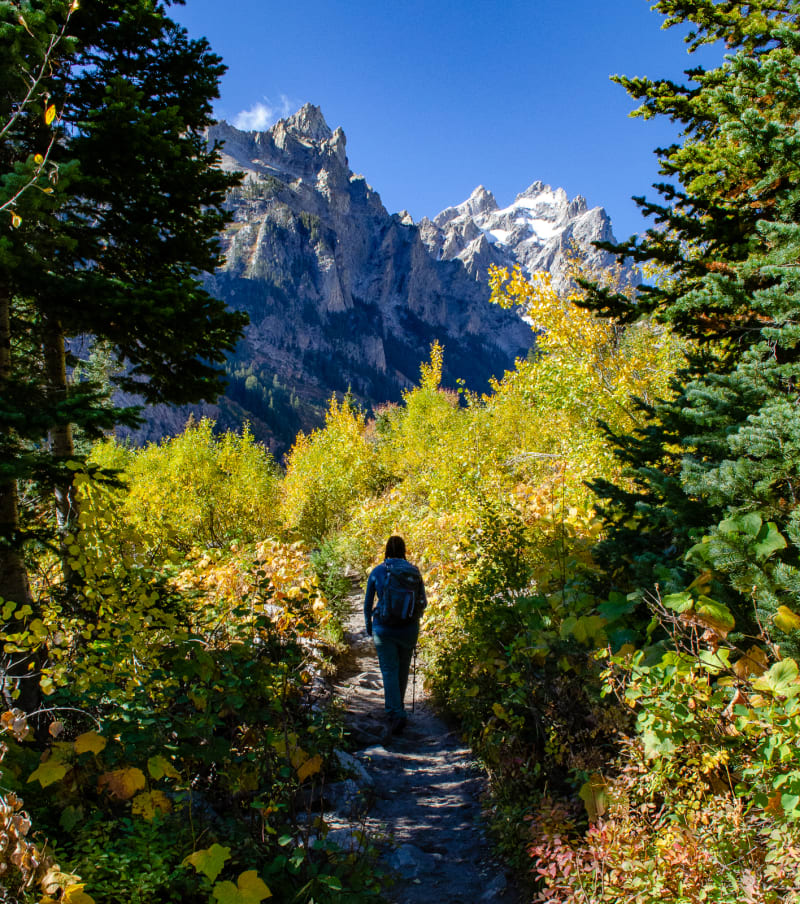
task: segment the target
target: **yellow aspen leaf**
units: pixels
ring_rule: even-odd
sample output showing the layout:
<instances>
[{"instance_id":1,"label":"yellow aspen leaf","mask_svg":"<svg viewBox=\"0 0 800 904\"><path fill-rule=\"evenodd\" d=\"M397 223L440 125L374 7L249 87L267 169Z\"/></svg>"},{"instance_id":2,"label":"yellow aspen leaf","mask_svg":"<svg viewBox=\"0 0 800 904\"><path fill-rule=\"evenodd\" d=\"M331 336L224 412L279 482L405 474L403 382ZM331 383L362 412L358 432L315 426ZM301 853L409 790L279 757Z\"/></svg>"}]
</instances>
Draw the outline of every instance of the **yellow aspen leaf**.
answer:
<instances>
[{"instance_id":1,"label":"yellow aspen leaf","mask_svg":"<svg viewBox=\"0 0 800 904\"><path fill-rule=\"evenodd\" d=\"M768 664L768 659L766 654L763 650L756 646L751 646L742 657L733 664L733 670L739 678L746 678L751 675L760 676L765 672Z\"/></svg>"},{"instance_id":2,"label":"yellow aspen leaf","mask_svg":"<svg viewBox=\"0 0 800 904\"><path fill-rule=\"evenodd\" d=\"M609 802L606 783L602 776L598 774L593 774L581 787L579 791L579 796L584 802L589 821L593 823L604 814L608 807Z\"/></svg>"},{"instance_id":3,"label":"yellow aspen leaf","mask_svg":"<svg viewBox=\"0 0 800 904\"><path fill-rule=\"evenodd\" d=\"M290 751L290 760L293 767L299 770L308 759L308 755L299 745Z\"/></svg>"},{"instance_id":4,"label":"yellow aspen leaf","mask_svg":"<svg viewBox=\"0 0 800 904\"><path fill-rule=\"evenodd\" d=\"M13 228L18 228L22 223L22 219L17 213L12 213L11 220L11 224Z\"/></svg>"},{"instance_id":5,"label":"yellow aspen leaf","mask_svg":"<svg viewBox=\"0 0 800 904\"><path fill-rule=\"evenodd\" d=\"M197 872L204 874L210 881L214 882L221 871L225 863L230 857L231 849L215 843L207 849L196 851L184 859L183 865L189 864L193 866Z\"/></svg>"},{"instance_id":6,"label":"yellow aspen leaf","mask_svg":"<svg viewBox=\"0 0 800 904\"><path fill-rule=\"evenodd\" d=\"M492 709L497 718L504 720L508 720L508 714L502 705L498 703L494 703L492 706Z\"/></svg>"},{"instance_id":7,"label":"yellow aspen leaf","mask_svg":"<svg viewBox=\"0 0 800 904\"><path fill-rule=\"evenodd\" d=\"M65 891L62 900L66 904L95 904L94 898L84 892L85 883L80 883L68 887Z\"/></svg>"},{"instance_id":8,"label":"yellow aspen leaf","mask_svg":"<svg viewBox=\"0 0 800 904\"><path fill-rule=\"evenodd\" d=\"M479 692L479 688L477 685L473 685L465 692L465 696L471 698L477 696Z\"/></svg>"},{"instance_id":9,"label":"yellow aspen leaf","mask_svg":"<svg viewBox=\"0 0 800 904\"><path fill-rule=\"evenodd\" d=\"M785 605L781 605L778 609L774 616L774 621L777 627L782 631L786 633L790 633L800 629L800 617Z\"/></svg>"},{"instance_id":10,"label":"yellow aspen leaf","mask_svg":"<svg viewBox=\"0 0 800 904\"><path fill-rule=\"evenodd\" d=\"M55 104L51 104L46 108L44 116L45 122L48 126L52 123L55 118L56 114L56 108Z\"/></svg>"},{"instance_id":11,"label":"yellow aspen leaf","mask_svg":"<svg viewBox=\"0 0 800 904\"><path fill-rule=\"evenodd\" d=\"M137 795L132 802L132 814L141 816L148 821L152 821L157 813L164 814L171 812L172 808L171 802L164 792L158 790L150 792L144 792Z\"/></svg>"},{"instance_id":12,"label":"yellow aspen leaf","mask_svg":"<svg viewBox=\"0 0 800 904\"><path fill-rule=\"evenodd\" d=\"M769 797L767 805L765 809L771 816L782 817L784 814L784 809L781 800L782 796L780 791L776 791Z\"/></svg>"},{"instance_id":13,"label":"yellow aspen leaf","mask_svg":"<svg viewBox=\"0 0 800 904\"><path fill-rule=\"evenodd\" d=\"M74 744L75 752L79 755L83 753L90 752L94 754L99 754L107 746L107 739L101 735L94 731L88 731L78 736L75 740Z\"/></svg>"},{"instance_id":14,"label":"yellow aspen leaf","mask_svg":"<svg viewBox=\"0 0 800 904\"><path fill-rule=\"evenodd\" d=\"M318 754L313 757L305 761L298 769L298 777L301 782L320 771L323 761L321 755Z\"/></svg>"},{"instance_id":15,"label":"yellow aspen leaf","mask_svg":"<svg viewBox=\"0 0 800 904\"><path fill-rule=\"evenodd\" d=\"M40 166L44 163L44 159L43 155L37 153L34 157L34 162L35 164Z\"/></svg>"},{"instance_id":16,"label":"yellow aspen leaf","mask_svg":"<svg viewBox=\"0 0 800 904\"><path fill-rule=\"evenodd\" d=\"M104 773L100 776L98 784L101 789L105 788L111 796L121 800L128 800L133 797L136 792L144 789L147 782L142 771L135 767L128 767Z\"/></svg>"},{"instance_id":17,"label":"yellow aspen leaf","mask_svg":"<svg viewBox=\"0 0 800 904\"><path fill-rule=\"evenodd\" d=\"M40 880L40 885L43 891L48 895L55 895L71 886L75 886L80 878L73 874L62 872L57 865L53 865Z\"/></svg>"},{"instance_id":18,"label":"yellow aspen leaf","mask_svg":"<svg viewBox=\"0 0 800 904\"><path fill-rule=\"evenodd\" d=\"M257 904L273 895L266 884L260 878L256 870L251 870L241 873L235 886L232 882L222 882L215 885L213 891L214 898L221 904Z\"/></svg>"},{"instance_id":19,"label":"yellow aspen leaf","mask_svg":"<svg viewBox=\"0 0 800 904\"><path fill-rule=\"evenodd\" d=\"M69 766L58 760L51 759L40 764L36 770L31 774L27 780L28 783L38 779L42 789L64 778L69 770Z\"/></svg>"},{"instance_id":20,"label":"yellow aspen leaf","mask_svg":"<svg viewBox=\"0 0 800 904\"><path fill-rule=\"evenodd\" d=\"M157 780L166 777L176 779L180 779L180 774L169 761L163 756L158 755L148 759L148 771L153 779Z\"/></svg>"}]
</instances>

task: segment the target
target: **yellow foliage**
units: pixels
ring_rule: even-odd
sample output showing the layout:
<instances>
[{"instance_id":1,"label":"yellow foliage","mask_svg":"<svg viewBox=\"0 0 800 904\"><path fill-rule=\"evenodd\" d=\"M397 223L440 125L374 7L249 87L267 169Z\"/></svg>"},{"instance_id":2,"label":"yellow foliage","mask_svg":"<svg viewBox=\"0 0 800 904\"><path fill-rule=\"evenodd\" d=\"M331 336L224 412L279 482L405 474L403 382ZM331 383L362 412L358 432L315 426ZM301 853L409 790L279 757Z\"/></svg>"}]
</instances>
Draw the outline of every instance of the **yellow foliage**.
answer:
<instances>
[{"instance_id":1,"label":"yellow foliage","mask_svg":"<svg viewBox=\"0 0 800 904\"><path fill-rule=\"evenodd\" d=\"M62 901L65 904L95 904L95 900L88 894L84 891L85 883L81 883L69 886L65 889Z\"/></svg>"},{"instance_id":2,"label":"yellow foliage","mask_svg":"<svg viewBox=\"0 0 800 904\"><path fill-rule=\"evenodd\" d=\"M322 767L323 761L321 755L318 754L306 760L297 770L299 780L302 782L313 775L319 772Z\"/></svg>"},{"instance_id":3,"label":"yellow foliage","mask_svg":"<svg viewBox=\"0 0 800 904\"><path fill-rule=\"evenodd\" d=\"M647 402L667 393L670 378L682 357L682 347L665 326L645 320L626 326L598 317L578 305L583 293L577 288L562 296L553 289L549 274L538 273L528 280L518 266L509 274L507 269L492 267L490 273L492 300L504 307L518 306L537 332L537 345L545 372L553 367L560 372L562 380L583 394L585 404L592 409L608 408L609 422L629 428L635 421L631 399L640 398ZM586 275L576 271L575 276Z\"/></svg>"},{"instance_id":4,"label":"yellow foliage","mask_svg":"<svg viewBox=\"0 0 800 904\"><path fill-rule=\"evenodd\" d=\"M341 404L333 396L328 409L324 428L307 435L300 433L286 458L286 474L282 488L282 511L285 524L304 540L314 542L320 541L330 532L345 523L353 506L372 487L376 474L376 461L373 447L365 435L365 416L346 398Z\"/></svg>"},{"instance_id":5,"label":"yellow foliage","mask_svg":"<svg viewBox=\"0 0 800 904\"><path fill-rule=\"evenodd\" d=\"M152 546L174 546L185 552L195 546L219 546L237 539L248 541L260 539L274 532L277 525L278 470L269 453L255 441L246 425L240 435L229 431L220 435L215 434L213 421L204 418L198 423L190 423L183 434L133 454L126 463L124 476L128 489L123 502L125 520L139 535L143 543ZM92 460L111 467L117 454L115 447L110 443L95 449Z\"/></svg>"},{"instance_id":6,"label":"yellow foliage","mask_svg":"<svg viewBox=\"0 0 800 904\"><path fill-rule=\"evenodd\" d=\"M90 752L94 754L99 754L107 746L107 739L93 731L88 731L78 736L74 742L75 753L80 754Z\"/></svg>"},{"instance_id":7,"label":"yellow foliage","mask_svg":"<svg viewBox=\"0 0 800 904\"><path fill-rule=\"evenodd\" d=\"M156 814L165 814L171 812L172 808L171 802L164 792L158 790L148 792L143 792L135 796L132 801L132 814L142 816L146 821L151 821L155 818Z\"/></svg>"},{"instance_id":8,"label":"yellow foliage","mask_svg":"<svg viewBox=\"0 0 800 904\"><path fill-rule=\"evenodd\" d=\"M64 778L70 767L56 758L52 757L40 764L34 772L27 779L28 783L38 780L42 788L44 788Z\"/></svg>"},{"instance_id":9,"label":"yellow foliage","mask_svg":"<svg viewBox=\"0 0 800 904\"><path fill-rule=\"evenodd\" d=\"M184 859L183 863L192 865L196 870L214 882L231 854L231 849L215 843L208 848L196 851Z\"/></svg>"},{"instance_id":10,"label":"yellow foliage","mask_svg":"<svg viewBox=\"0 0 800 904\"><path fill-rule=\"evenodd\" d=\"M180 774L174 767L169 760L162 756L155 756L148 759L148 771L153 779L158 780L164 777L176 779L180 779Z\"/></svg>"},{"instance_id":11,"label":"yellow foliage","mask_svg":"<svg viewBox=\"0 0 800 904\"><path fill-rule=\"evenodd\" d=\"M139 791L146 787L146 779L141 770L135 767L126 767L101 774L98 783L99 787L108 791L111 796L119 800L129 800Z\"/></svg>"},{"instance_id":12,"label":"yellow foliage","mask_svg":"<svg viewBox=\"0 0 800 904\"><path fill-rule=\"evenodd\" d=\"M236 886L231 882L222 882L215 885L213 891L214 898L221 904L259 904L263 900L272 896L270 889L260 878L254 869L240 874Z\"/></svg>"}]
</instances>

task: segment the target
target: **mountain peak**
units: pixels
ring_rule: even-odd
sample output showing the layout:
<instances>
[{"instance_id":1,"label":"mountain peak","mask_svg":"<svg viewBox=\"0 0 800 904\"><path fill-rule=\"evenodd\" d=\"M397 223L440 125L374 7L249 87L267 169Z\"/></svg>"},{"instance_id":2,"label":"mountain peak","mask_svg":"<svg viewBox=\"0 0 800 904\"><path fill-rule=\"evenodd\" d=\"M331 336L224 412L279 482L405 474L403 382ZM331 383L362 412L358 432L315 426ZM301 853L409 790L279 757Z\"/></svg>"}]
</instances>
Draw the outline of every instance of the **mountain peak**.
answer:
<instances>
[{"instance_id":1,"label":"mountain peak","mask_svg":"<svg viewBox=\"0 0 800 904\"><path fill-rule=\"evenodd\" d=\"M472 193L467 201L463 206L473 215L490 211L498 210L498 205L493 193L480 184Z\"/></svg>"},{"instance_id":2,"label":"mountain peak","mask_svg":"<svg viewBox=\"0 0 800 904\"><path fill-rule=\"evenodd\" d=\"M553 189L550 185L537 180L522 192L516 196L515 202L531 200L540 201L547 204L567 204L568 198L563 188L559 188Z\"/></svg>"},{"instance_id":3,"label":"mountain peak","mask_svg":"<svg viewBox=\"0 0 800 904\"><path fill-rule=\"evenodd\" d=\"M320 107L307 102L303 107L291 116L282 121L287 131L295 131L316 142L332 139L333 134L324 117Z\"/></svg>"},{"instance_id":4,"label":"mountain peak","mask_svg":"<svg viewBox=\"0 0 800 904\"><path fill-rule=\"evenodd\" d=\"M475 189L467 201L443 211L432 220L420 223L420 236L436 259L459 259L476 280L486 282L489 265L494 264L510 268L519 265L527 275L542 271L551 272L554 286L561 291L571 286L572 260L576 248L590 272L599 271L613 264L614 260L607 252L596 249L593 242L613 240L609 216L599 207L588 210L585 198L578 196L570 201L565 190L537 180L520 193L509 206L500 209L493 195L482 185ZM623 273L623 279L633 285L638 284L638 274L632 269Z\"/></svg>"}]
</instances>

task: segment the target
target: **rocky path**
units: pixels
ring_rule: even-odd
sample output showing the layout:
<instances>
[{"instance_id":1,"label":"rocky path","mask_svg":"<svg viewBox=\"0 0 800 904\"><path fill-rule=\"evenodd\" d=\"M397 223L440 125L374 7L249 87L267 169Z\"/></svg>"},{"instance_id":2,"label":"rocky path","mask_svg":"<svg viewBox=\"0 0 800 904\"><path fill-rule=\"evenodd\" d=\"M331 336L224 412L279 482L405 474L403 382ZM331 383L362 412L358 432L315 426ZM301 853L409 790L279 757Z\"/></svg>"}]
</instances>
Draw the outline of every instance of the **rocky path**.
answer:
<instances>
[{"instance_id":1,"label":"rocky path","mask_svg":"<svg viewBox=\"0 0 800 904\"><path fill-rule=\"evenodd\" d=\"M356 747L351 758L341 753L341 763L353 778L339 783L335 795L338 811L325 817L342 839L358 845L359 834L353 831L356 821L371 843L378 846L384 866L397 876L387 899L395 904L474 904L478 902L517 904L522 901L500 865L493 858L479 802L485 788L485 776L456 732L442 720L421 691L422 680L418 670L416 686L416 707L402 736L383 742L383 695L379 668L372 641L365 635L360 599L354 598L348 633L353 658L340 677L336 692L344 704L348 729ZM406 704L409 709L412 686L410 681Z\"/></svg>"}]
</instances>

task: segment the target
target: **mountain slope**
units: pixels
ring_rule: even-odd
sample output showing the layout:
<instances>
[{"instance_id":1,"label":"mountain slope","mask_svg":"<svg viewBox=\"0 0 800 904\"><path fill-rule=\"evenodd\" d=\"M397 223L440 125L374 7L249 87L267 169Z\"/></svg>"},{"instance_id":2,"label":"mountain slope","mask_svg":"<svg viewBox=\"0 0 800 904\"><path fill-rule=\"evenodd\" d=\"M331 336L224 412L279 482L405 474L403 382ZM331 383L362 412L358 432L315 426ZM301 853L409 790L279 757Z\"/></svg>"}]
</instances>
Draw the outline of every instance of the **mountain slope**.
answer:
<instances>
[{"instance_id":1,"label":"mountain slope","mask_svg":"<svg viewBox=\"0 0 800 904\"><path fill-rule=\"evenodd\" d=\"M454 388L461 378L471 390L486 391L490 377L500 375L533 345L531 329L514 313L490 304L485 272L489 263L559 266L560 254L571 234L590 240L611 235L607 217L537 183L503 212L486 189L478 189L466 203L415 225L408 215L388 214L376 192L349 168L344 132L330 129L318 107L308 105L264 132L243 132L223 122L211 128L208 141L222 144L222 167L245 173L244 182L228 198L234 221L222 237L227 263L207 279L210 291L250 316L250 326L227 367L231 385L217 406L195 406L192 413L213 416L223 428L249 421L256 436L281 453L299 430L318 426L330 394L350 392L367 407L397 400L418 379L420 363L428 358L432 341L445 347L443 383ZM180 430L190 409L152 411L139 438L151 439ZM553 220L552 235L539 248L530 232Z\"/></svg>"},{"instance_id":2,"label":"mountain slope","mask_svg":"<svg viewBox=\"0 0 800 904\"><path fill-rule=\"evenodd\" d=\"M246 310L252 321L231 365L229 398L251 414L257 434L278 433L285 442L298 426L312 427L332 392L351 392L366 405L398 400L403 390L414 383L435 339L445 346L445 382L453 387L458 377L475 389L486 390L489 378L512 366L515 357L526 353L532 343L530 329L513 314L488 304L486 288L475 282L459 261L438 261L431 256L416 227L386 212L377 193L349 168L342 129L331 132L318 108L310 105L263 133L243 133L222 122L208 136L224 143L223 166L246 172L246 182L229 198L235 221L224 237L226 265L209 279L209 288L235 308ZM290 406L275 403L276 389L288 388ZM280 417L270 418L264 390Z\"/></svg>"}]
</instances>

